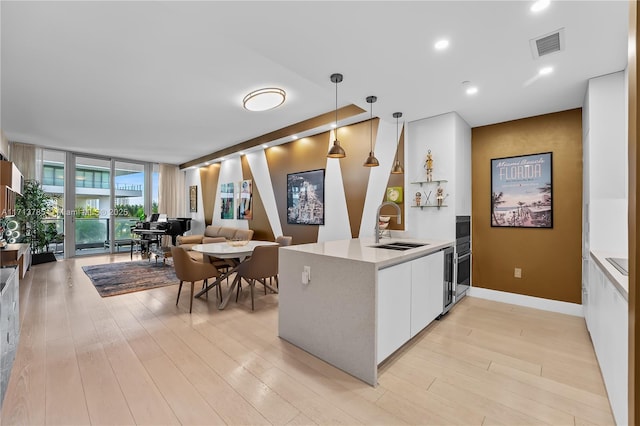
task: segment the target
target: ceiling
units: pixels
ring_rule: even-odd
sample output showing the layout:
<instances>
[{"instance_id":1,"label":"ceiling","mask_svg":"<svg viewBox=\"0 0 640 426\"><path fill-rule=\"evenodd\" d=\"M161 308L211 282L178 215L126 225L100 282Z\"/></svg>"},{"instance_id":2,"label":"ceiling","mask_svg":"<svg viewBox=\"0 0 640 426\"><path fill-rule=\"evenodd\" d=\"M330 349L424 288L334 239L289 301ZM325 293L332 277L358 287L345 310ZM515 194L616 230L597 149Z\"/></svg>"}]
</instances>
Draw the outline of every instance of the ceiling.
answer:
<instances>
[{"instance_id":1,"label":"ceiling","mask_svg":"<svg viewBox=\"0 0 640 426\"><path fill-rule=\"evenodd\" d=\"M357 2L320 1L274 2L184 2L136 1L122 2L25 2L1 1L1 126L9 140L87 153L174 164L180 164L335 109L335 87L328 76L339 71L345 78L338 86L338 106L357 104L370 116L366 96L377 95L373 114L394 124L393 112L402 111L407 122L454 111L473 127L580 107L590 78L626 69L627 57L628 1L553 1L547 9L536 14L530 11L531 1ZM283 106L266 112L249 112L242 107L241 99L253 89L277 86L288 92ZM562 51L534 60L529 41L564 27L566 48ZM439 37L448 37L451 46L444 52L432 48ZM466 96L462 82L469 81L480 89L476 95ZM538 78L538 69L551 64L554 73Z\"/></svg>"}]
</instances>

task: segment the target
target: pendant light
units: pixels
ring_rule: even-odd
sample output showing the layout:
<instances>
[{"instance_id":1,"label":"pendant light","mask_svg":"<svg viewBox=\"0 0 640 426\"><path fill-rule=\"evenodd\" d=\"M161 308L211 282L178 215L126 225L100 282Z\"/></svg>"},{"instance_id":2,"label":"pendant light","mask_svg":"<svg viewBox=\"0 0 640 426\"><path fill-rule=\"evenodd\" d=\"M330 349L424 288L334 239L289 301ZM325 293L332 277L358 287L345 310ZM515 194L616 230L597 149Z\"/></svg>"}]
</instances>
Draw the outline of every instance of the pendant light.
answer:
<instances>
[{"instance_id":1,"label":"pendant light","mask_svg":"<svg viewBox=\"0 0 640 426\"><path fill-rule=\"evenodd\" d=\"M396 126L397 140L396 157L394 165L391 172L393 174L403 174L404 170L402 166L399 161L399 142L398 123L398 119L402 116L402 112L396 112L392 114L395 119L396 117Z\"/></svg>"},{"instance_id":2,"label":"pendant light","mask_svg":"<svg viewBox=\"0 0 640 426\"><path fill-rule=\"evenodd\" d=\"M373 149L373 105L377 100L377 96L368 96L366 99L367 102L371 104L370 130L370 151L369 156L366 160L363 166L368 167L375 167L380 165L374 154Z\"/></svg>"},{"instance_id":3,"label":"pendant light","mask_svg":"<svg viewBox=\"0 0 640 426\"><path fill-rule=\"evenodd\" d=\"M331 81L336 84L336 100L335 117L336 125L334 133L335 135L335 139L332 146L328 152L327 157L332 158L343 158L347 155L344 150L341 146L337 136L338 130L338 83L343 82L343 74L335 73L330 76Z\"/></svg>"}]
</instances>

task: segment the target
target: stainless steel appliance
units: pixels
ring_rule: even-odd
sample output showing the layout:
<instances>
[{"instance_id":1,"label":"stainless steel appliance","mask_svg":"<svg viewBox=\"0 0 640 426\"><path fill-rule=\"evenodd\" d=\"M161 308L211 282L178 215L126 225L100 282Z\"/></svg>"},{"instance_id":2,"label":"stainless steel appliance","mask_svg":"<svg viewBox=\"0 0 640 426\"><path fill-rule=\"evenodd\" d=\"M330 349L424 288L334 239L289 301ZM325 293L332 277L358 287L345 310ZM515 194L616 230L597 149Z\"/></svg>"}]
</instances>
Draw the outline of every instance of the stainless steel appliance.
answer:
<instances>
[{"instance_id":1,"label":"stainless steel appliance","mask_svg":"<svg viewBox=\"0 0 640 426\"><path fill-rule=\"evenodd\" d=\"M454 303L455 287L454 277L455 275L454 252L454 247L444 249L444 258L443 301L443 308L442 315L446 314L450 309Z\"/></svg>"},{"instance_id":2,"label":"stainless steel appliance","mask_svg":"<svg viewBox=\"0 0 640 426\"><path fill-rule=\"evenodd\" d=\"M456 242L455 265L455 303L465 296L468 289L471 283L470 279L471 273L471 249L470 240L471 220L470 216L456 216Z\"/></svg>"}]
</instances>

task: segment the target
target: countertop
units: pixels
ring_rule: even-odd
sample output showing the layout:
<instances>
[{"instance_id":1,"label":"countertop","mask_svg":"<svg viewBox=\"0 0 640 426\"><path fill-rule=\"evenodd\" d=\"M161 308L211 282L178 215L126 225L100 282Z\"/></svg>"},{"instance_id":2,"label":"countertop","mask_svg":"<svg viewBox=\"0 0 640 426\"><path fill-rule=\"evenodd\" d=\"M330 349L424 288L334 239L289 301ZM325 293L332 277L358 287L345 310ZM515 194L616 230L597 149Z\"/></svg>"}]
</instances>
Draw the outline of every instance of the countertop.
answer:
<instances>
[{"instance_id":1,"label":"countertop","mask_svg":"<svg viewBox=\"0 0 640 426\"><path fill-rule=\"evenodd\" d=\"M606 258L613 257L625 258L627 255L622 255L618 253L611 253L594 250L591 251L591 255L599 266L602 269L609 279L622 295L624 299L628 301L629 283L628 276L625 276L616 269Z\"/></svg>"},{"instance_id":2,"label":"countertop","mask_svg":"<svg viewBox=\"0 0 640 426\"><path fill-rule=\"evenodd\" d=\"M281 247L282 250L290 250L299 252L325 256L375 264L378 269L380 269L402 263L421 257L454 245L454 241L406 239L407 238L383 238L376 244L373 238L366 238L364 239L358 239L338 240L289 246ZM403 251L376 248L371 246L388 244L396 241L401 242L421 243L427 245Z\"/></svg>"}]
</instances>

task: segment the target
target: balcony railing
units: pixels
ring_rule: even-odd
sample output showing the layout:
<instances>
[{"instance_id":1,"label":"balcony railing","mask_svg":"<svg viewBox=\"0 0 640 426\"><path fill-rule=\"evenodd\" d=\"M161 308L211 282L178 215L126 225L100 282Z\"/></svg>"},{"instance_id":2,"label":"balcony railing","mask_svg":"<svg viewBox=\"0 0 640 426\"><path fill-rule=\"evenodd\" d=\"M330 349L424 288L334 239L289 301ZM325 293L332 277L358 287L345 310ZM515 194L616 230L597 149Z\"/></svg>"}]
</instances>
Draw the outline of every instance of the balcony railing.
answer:
<instances>
[{"instance_id":1,"label":"balcony railing","mask_svg":"<svg viewBox=\"0 0 640 426\"><path fill-rule=\"evenodd\" d=\"M109 218L75 218L75 234L76 250L80 249L101 248L108 247L110 227L112 222ZM115 233L114 237L116 241L129 240L132 238L131 227L135 225L138 219L115 217ZM61 218L57 219L45 219L44 223L55 223L58 234L61 235L64 233L64 219ZM53 243L56 244L54 251L59 252L61 243ZM62 251L64 251L64 245L62 241Z\"/></svg>"}]
</instances>

